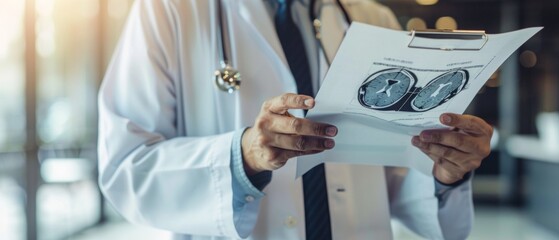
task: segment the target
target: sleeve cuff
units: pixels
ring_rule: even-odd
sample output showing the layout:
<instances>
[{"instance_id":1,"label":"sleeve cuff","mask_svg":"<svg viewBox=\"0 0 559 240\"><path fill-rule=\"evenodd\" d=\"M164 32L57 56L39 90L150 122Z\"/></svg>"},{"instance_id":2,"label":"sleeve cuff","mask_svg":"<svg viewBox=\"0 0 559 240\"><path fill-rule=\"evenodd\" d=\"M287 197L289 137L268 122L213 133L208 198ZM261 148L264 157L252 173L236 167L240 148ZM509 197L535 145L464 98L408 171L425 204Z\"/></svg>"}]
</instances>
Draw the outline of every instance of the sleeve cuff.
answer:
<instances>
[{"instance_id":1,"label":"sleeve cuff","mask_svg":"<svg viewBox=\"0 0 559 240\"><path fill-rule=\"evenodd\" d=\"M260 173L250 177L250 178L246 175L243 164L241 142L242 136L246 128L244 128L235 132L233 136L231 150L231 169L233 177L233 189L234 207L241 207L245 204L264 197L266 195L261 190L271 181L272 173L268 171Z\"/></svg>"}]
</instances>

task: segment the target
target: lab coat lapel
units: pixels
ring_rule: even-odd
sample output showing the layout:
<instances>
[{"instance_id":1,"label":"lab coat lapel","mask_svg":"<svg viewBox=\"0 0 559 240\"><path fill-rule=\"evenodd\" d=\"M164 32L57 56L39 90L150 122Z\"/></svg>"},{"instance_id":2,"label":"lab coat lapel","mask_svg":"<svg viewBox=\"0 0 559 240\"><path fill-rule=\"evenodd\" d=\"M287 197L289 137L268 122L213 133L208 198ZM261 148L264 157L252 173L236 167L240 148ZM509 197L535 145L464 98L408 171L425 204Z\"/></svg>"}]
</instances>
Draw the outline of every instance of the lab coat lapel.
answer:
<instances>
[{"instance_id":1,"label":"lab coat lapel","mask_svg":"<svg viewBox=\"0 0 559 240\"><path fill-rule=\"evenodd\" d=\"M278 39L273 20L269 13L267 9L266 2L262 0L255 1L253 0L239 0L239 14L243 20L257 32L262 41L267 43L268 46L272 49L275 54L273 57L282 62L283 67L289 72L289 69L281 44Z\"/></svg>"},{"instance_id":2,"label":"lab coat lapel","mask_svg":"<svg viewBox=\"0 0 559 240\"><path fill-rule=\"evenodd\" d=\"M243 32L243 36L237 35L235 39L241 41L246 41L235 43L238 49L243 49L244 53L238 52L234 54L238 59L239 68L261 73L258 75L250 76L258 79L246 79L249 80L258 80L260 88L256 89L256 92L267 93L269 97L278 95L289 92L296 93L297 91L296 83L287 63L284 53L276 33L274 24L267 8L265 1L259 0L240 0L234 4L234 17L232 20L238 28L238 30ZM303 110L296 110L292 112L295 116L303 117ZM273 68L260 68L264 62L273 64ZM246 59L251 56L265 57L265 59L258 58L250 59ZM280 83L281 86L275 85Z\"/></svg>"}]
</instances>

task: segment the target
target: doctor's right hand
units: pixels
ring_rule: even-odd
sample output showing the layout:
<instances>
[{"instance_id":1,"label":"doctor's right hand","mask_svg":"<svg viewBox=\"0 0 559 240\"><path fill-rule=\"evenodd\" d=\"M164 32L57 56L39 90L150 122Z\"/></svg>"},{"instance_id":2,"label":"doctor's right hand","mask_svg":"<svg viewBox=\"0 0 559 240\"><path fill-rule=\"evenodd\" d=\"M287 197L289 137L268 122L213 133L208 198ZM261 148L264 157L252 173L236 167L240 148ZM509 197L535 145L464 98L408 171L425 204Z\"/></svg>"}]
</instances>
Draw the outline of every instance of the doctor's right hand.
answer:
<instances>
[{"instance_id":1,"label":"doctor's right hand","mask_svg":"<svg viewBox=\"0 0 559 240\"><path fill-rule=\"evenodd\" d=\"M328 124L314 122L310 120L291 116L288 112L289 109L312 109L315 103L314 98L307 96L288 93L277 97L270 99L263 103L260 113L256 120L254 125L246 130L242 137L242 150L244 162L244 167L246 174L250 176L263 171L275 170L284 166L289 159L297 156L320 153L325 150L332 149L335 145L335 141L330 138L337 135L338 130L335 126Z\"/></svg>"}]
</instances>

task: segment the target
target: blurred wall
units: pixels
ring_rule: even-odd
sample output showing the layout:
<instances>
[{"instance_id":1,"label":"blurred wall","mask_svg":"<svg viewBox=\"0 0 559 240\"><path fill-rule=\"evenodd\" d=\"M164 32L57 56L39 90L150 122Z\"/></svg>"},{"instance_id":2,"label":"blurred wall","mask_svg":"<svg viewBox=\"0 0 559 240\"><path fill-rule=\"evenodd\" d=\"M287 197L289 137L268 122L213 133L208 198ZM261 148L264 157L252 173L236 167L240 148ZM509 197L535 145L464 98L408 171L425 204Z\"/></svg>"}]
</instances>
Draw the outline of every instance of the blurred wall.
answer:
<instances>
[{"instance_id":1,"label":"blurred wall","mask_svg":"<svg viewBox=\"0 0 559 240\"><path fill-rule=\"evenodd\" d=\"M0 239L64 239L105 221L110 211L104 204L96 184L96 147L97 125L96 94L104 72L125 23L126 17L133 0L0 0L0 129ZM503 146L508 138L517 134L538 134L535 119L540 112L558 111L559 26L559 2L539 0L416 0L379 0L393 9L405 29L437 28L454 29L484 29L491 33L497 33L511 27L545 26L544 31L531 40L508 61L509 70L501 69L490 79L469 108L468 112L480 116L504 133L499 145L476 174L475 193L477 202L509 203L522 206L527 196L524 167L526 161L510 155Z\"/></svg>"},{"instance_id":2,"label":"blurred wall","mask_svg":"<svg viewBox=\"0 0 559 240\"><path fill-rule=\"evenodd\" d=\"M102 199L96 184L96 148L97 126L96 96L99 85L133 0L0 0L0 93L0 239L62 239L95 225L104 220Z\"/></svg>"}]
</instances>

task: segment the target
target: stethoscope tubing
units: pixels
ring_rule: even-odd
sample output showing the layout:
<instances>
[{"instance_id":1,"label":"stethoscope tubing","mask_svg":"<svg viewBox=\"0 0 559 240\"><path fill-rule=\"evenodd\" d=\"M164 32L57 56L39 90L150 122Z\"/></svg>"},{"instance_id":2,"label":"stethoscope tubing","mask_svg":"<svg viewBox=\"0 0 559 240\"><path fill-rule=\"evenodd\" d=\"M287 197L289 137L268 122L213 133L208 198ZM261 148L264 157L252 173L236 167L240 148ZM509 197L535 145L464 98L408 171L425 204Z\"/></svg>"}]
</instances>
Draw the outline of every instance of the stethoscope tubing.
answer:
<instances>
[{"instance_id":1,"label":"stethoscope tubing","mask_svg":"<svg viewBox=\"0 0 559 240\"><path fill-rule=\"evenodd\" d=\"M219 58L221 66L219 67L224 67L228 64L231 65L232 54L231 45L231 35L229 32L228 16L223 6L222 0L216 0L217 4L216 10L217 20L217 26L218 24L217 30L218 32L217 43L221 50L218 54L219 54Z\"/></svg>"},{"instance_id":2,"label":"stethoscope tubing","mask_svg":"<svg viewBox=\"0 0 559 240\"><path fill-rule=\"evenodd\" d=\"M217 33L216 46L222 50L218 52L219 64L221 65L216 71L216 76L230 76L227 71L236 73L237 81L223 81L223 79L216 80L217 87L221 90L231 93L239 89L240 85L240 74L232 61L232 43L231 34L229 31L228 16L223 6L223 0L216 0L217 27L216 29ZM328 65L330 65L330 61L324 50L324 47L320 38L320 30L316 27L314 25L317 20L320 24L320 10L316 8L317 0L310 0L309 15L317 44L319 52L323 53ZM340 0L334 0L336 4L341 11L346 22L349 25L352 21L347 10Z\"/></svg>"}]
</instances>

